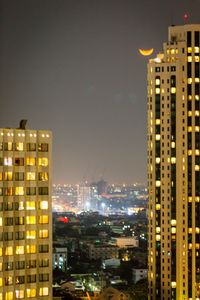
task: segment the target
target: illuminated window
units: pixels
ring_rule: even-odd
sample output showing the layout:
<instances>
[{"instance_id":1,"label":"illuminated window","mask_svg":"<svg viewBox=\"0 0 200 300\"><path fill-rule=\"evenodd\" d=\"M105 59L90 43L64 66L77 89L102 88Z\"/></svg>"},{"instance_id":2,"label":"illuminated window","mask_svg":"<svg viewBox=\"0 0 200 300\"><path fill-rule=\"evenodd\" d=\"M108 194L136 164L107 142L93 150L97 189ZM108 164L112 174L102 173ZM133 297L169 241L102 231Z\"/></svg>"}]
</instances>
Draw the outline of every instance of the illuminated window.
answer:
<instances>
[{"instance_id":1,"label":"illuminated window","mask_svg":"<svg viewBox=\"0 0 200 300\"><path fill-rule=\"evenodd\" d=\"M200 79L199 78L195 78L195 82L198 83L200 82Z\"/></svg>"},{"instance_id":2,"label":"illuminated window","mask_svg":"<svg viewBox=\"0 0 200 300\"><path fill-rule=\"evenodd\" d=\"M4 278L0 277L0 286L4 285L3 284L3 279Z\"/></svg>"},{"instance_id":3,"label":"illuminated window","mask_svg":"<svg viewBox=\"0 0 200 300\"><path fill-rule=\"evenodd\" d=\"M176 92L176 88L175 87L171 87L171 94L175 94Z\"/></svg>"},{"instance_id":4,"label":"illuminated window","mask_svg":"<svg viewBox=\"0 0 200 300\"><path fill-rule=\"evenodd\" d=\"M160 88L156 88L155 91L156 94L160 94Z\"/></svg>"},{"instance_id":5,"label":"illuminated window","mask_svg":"<svg viewBox=\"0 0 200 300\"><path fill-rule=\"evenodd\" d=\"M187 60L189 61L187 62L192 62L192 56L188 56Z\"/></svg>"},{"instance_id":6,"label":"illuminated window","mask_svg":"<svg viewBox=\"0 0 200 300\"><path fill-rule=\"evenodd\" d=\"M26 210L35 210L36 205L35 207L35 201L27 201L26 204Z\"/></svg>"},{"instance_id":7,"label":"illuminated window","mask_svg":"<svg viewBox=\"0 0 200 300\"><path fill-rule=\"evenodd\" d=\"M12 158L10 157L5 157L4 160L4 165L7 166L12 166Z\"/></svg>"},{"instance_id":8,"label":"illuminated window","mask_svg":"<svg viewBox=\"0 0 200 300\"><path fill-rule=\"evenodd\" d=\"M155 138L156 136L156 140L160 140L160 134L156 134Z\"/></svg>"},{"instance_id":9,"label":"illuminated window","mask_svg":"<svg viewBox=\"0 0 200 300\"><path fill-rule=\"evenodd\" d=\"M2 255L2 247L0 247L0 258ZM0 268L1 266L0 271L2 271L2 262L0 266Z\"/></svg>"},{"instance_id":10,"label":"illuminated window","mask_svg":"<svg viewBox=\"0 0 200 300\"><path fill-rule=\"evenodd\" d=\"M16 299L23 299L24 297L24 290L15 290L15 295Z\"/></svg>"},{"instance_id":11,"label":"illuminated window","mask_svg":"<svg viewBox=\"0 0 200 300\"><path fill-rule=\"evenodd\" d=\"M15 190L15 195L24 195L24 187L16 187Z\"/></svg>"},{"instance_id":12,"label":"illuminated window","mask_svg":"<svg viewBox=\"0 0 200 300\"><path fill-rule=\"evenodd\" d=\"M192 78L188 78L188 84L192 84Z\"/></svg>"},{"instance_id":13,"label":"illuminated window","mask_svg":"<svg viewBox=\"0 0 200 300\"><path fill-rule=\"evenodd\" d=\"M176 163L176 157L171 157L171 163L174 164Z\"/></svg>"},{"instance_id":14,"label":"illuminated window","mask_svg":"<svg viewBox=\"0 0 200 300\"><path fill-rule=\"evenodd\" d=\"M24 225L24 217L16 217L15 220L15 225Z\"/></svg>"},{"instance_id":15,"label":"illuminated window","mask_svg":"<svg viewBox=\"0 0 200 300\"><path fill-rule=\"evenodd\" d=\"M199 56L195 56L195 62L199 62L200 61Z\"/></svg>"},{"instance_id":16,"label":"illuminated window","mask_svg":"<svg viewBox=\"0 0 200 300\"><path fill-rule=\"evenodd\" d=\"M160 119L156 119L156 123L155 121L156 125L160 125Z\"/></svg>"},{"instance_id":17,"label":"illuminated window","mask_svg":"<svg viewBox=\"0 0 200 300\"><path fill-rule=\"evenodd\" d=\"M195 116L199 116L199 114L200 116L199 111L195 111Z\"/></svg>"},{"instance_id":18,"label":"illuminated window","mask_svg":"<svg viewBox=\"0 0 200 300\"><path fill-rule=\"evenodd\" d=\"M48 181L48 172L39 172L38 175L38 180L41 181Z\"/></svg>"},{"instance_id":19,"label":"illuminated window","mask_svg":"<svg viewBox=\"0 0 200 300\"><path fill-rule=\"evenodd\" d=\"M160 227L156 227L156 233L160 233Z\"/></svg>"},{"instance_id":20,"label":"illuminated window","mask_svg":"<svg viewBox=\"0 0 200 300\"><path fill-rule=\"evenodd\" d=\"M22 201L18 201L20 202L15 202L15 210L24 210L24 202Z\"/></svg>"},{"instance_id":21,"label":"illuminated window","mask_svg":"<svg viewBox=\"0 0 200 300\"><path fill-rule=\"evenodd\" d=\"M175 148L175 142L171 142L171 148Z\"/></svg>"},{"instance_id":22,"label":"illuminated window","mask_svg":"<svg viewBox=\"0 0 200 300\"><path fill-rule=\"evenodd\" d=\"M48 238L49 234L48 230L46 229L42 229L44 230L39 230L39 238Z\"/></svg>"},{"instance_id":23,"label":"illuminated window","mask_svg":"<svg viewBox=\"0 0 200 300\"><path fill-rule=\"evenodd\" d=\"M172 288L176 288L176 282L172 281L174 282L171 282L171 286Z\"/></svg>"},{"instance_id":24,"label":"illuminated window","mask_svg":"<svg viewBox=\"0 0 200 300\"><path fill-rule=\"evenodd\" d=\"M200 153L199 149L195 149L195 155L200 155Z\"/></svg>"},{"instance_id":25,"label":"illuminated window","mask_svg":"<svg viewBox=\"0 0 200 300\"><path fill-rule=\"evenodd\" d=\"M39 216L39 224L48 224L49 221L48 216L49 215L41 215L43 216Z\"/></svg>"},{"instance_id":26,"label":"illuminated window","mask_svg":"<svg viewBox=\"0 0 200 300\"><path fill-rule=\"evenodd\" d=\"M161 181L158 181L157 179L156 183L156 187L160 187L161 185Z\"/></svg>"},{"instance_id":27,"label":"illuminated window","mask_svg":"<svg viewBox=\"0 0 200 300\"><path fill-rule=\"evenodd\" d=\"M170 53L171 51L171 54L175 54L175 49L171 49Z\"/></svg>"},{"instance_id":28,"label":"illuminated window","mask_svg":"<svg viewBox=\"0 0 200 300\"><path fill-rule=\"evenodd\" d=\"M18 151L23 151L24 149L24 144L21 142L19 142L15 144L15 150Z\"/></svg>"},{"instance_id":29,"label":"illuminated window","mask_svg":"<svg viewBox=\"0 0 200 300\"><path fill-rule=\"evenodd\" d=\"M26 224L36 224L36 217L34 216L26 216Z\"/></svg>"},{"instance_id":30,"label":"illuminated window","mask_svg":"<svg viewBox=\"0 0 200 300\"><path fill-rule=\"evenodd\" d=\"M27 231L26 234L26 239L35 239L36 237L36 231Z\"/></svg>"},{"instance_id":31,"label":"illuminated window","mask_svg":"<svg viewBox=\"0 0 200 300\"><path fill-rule=\"evenodd\" d=\"M13 255L13 247L11 246L9 246L5 248L5 255L9 256Z\"/></svg>"},{"instance_id":32,"label":"illuminated window","mask_svg":"<svg viewBox=\"0 0 200 300\"><path fill-rule=\"evenodd\" d=\"M3 269L3 264L4 263L0 262L0 271L4 270ZM0 256L2 256L2 248L0 248L1 255Z\"/></svg>"},{"instance_id":33,"label":"illuminated window","mask_svg":"<svg viewBox=\"0 0 200 300\"><path fill-rule=\"evenodd\" d=\"M39 206L39 208L43 210L47 210L48 208L48 201L40 201Z\"/></svg>"},{"instance_id":34,"label":"illuminated window","mask_svg":"<svg viewBox=\"0 0 200 300\"><path fill-rule=\"evenodd\" d=\"M199 165L195 165L195 171L199 171L200 169Z\"/></svg>"},{"instance_id":35,"label":"illuminated window","mask_svg":"<svg viewBox=\"0 0 200 300\"><path fill-rule=\"evenodd\" d=\"M3 174L4 173L0 172L0 181L4 180L3 179Z\"/></svg>"},{"instance_id":36,"label":"illuminated window","mask_svg":"<svg viewBox=\"0 0 200 300\"><path fill-rule=\"evenodd\" d=\"M191 156L192 154L192 150L188 150L188 155Z\"/></svg>"},{"instance_id":37,"label":"illuminated window","mask_svg":"<svg viewBox=\"0 0 200 300\"><path fill-rule=\"evenodd\" d=\"M31 157L27 157L26 160L26 165L29 166L35 166L36 164L36 158Z\"/></svg>"},{"instance_id":38,"label":"illuminated window","mask_svg":"<svg viewBox=\"0 0 200 300\"><path fill-rule=\"evenodd\" d=\"M27 244L26 249L27 254L32 254L36 253L36 245L28 245Z\"/></svg>"},{"instance_id":39,"label":"illuminated window","mask_svg":"<svg viewBox=\"0 0 200 300\"><path fill-rule=\"evenodd\" d=\"M46 166L44 167L48 166L48 158L44 157L40 158L38 160L38 165L41 166Z\"/></svg>"},{"instance_id":40,"label":"illuminated window","mask_svg":"<svg viewBox=\"0 0 200 300\"><path fill-rule=\"evenodd\" d=\"M199 126L195 126L195 131L198 132L199 132Z\"/></svg>"},{"instance_id":41,"label":"illuminated window","mask_svg":"<svg viewBox=\"0 0 200 300\"><path fill-rule=\"evenodd\" d=\"M24 246L16 246L16 254L19 255L20 254L24 254Z\"/></svg>"},{"instance_id":42,"label":"illuminated window","mask_svg":"<svg viewBox=\"0 0 200 300\"><path fill-rule=\"evenodd\" d=\"M34 288L30 288L32 289L26 289L26 292L27 298L32 298L36 297L36 289Z\"/></svg>"},{"instance_id":43,"label":"illuminated window","mask_svg":"<svg viewBox=\"0 0 200 300\"><path fill-rule=\"evenodd\" d=\"M195 53L199 53L199 47L194 47L194 51Z\"/></svg>"},{"instance_id":44,"label":"illuminated window","mask_svg":"<svg viewBox=\"0 0 200 300\"><path fill-rule=\"evenodd\" d=\"M161 237L160 234L156 234L156 241L160 241Z\"/></svg>"},{"instance_id":45,"label":"illuminated window","mask_svg":"<svg viewBox=\"0 0 200 300\"><path fill-rule=\"evenodd\" d=\"M188 53L192 53L192 47L188 47L187 50Z\"/></svg>"},{"instance_id":46,"label":"illuminated window","mask_svg":"<svg viewBox=\"0 0 200 300\"><path fill-rule=\"evenodd\" d=\"M171 229L172 234L175 234L176 233L176 229L177 228L173 227Z\"/></svg>"},{"instance_id":47,"label":"illuminated window","mask_svg":"<svg viewBox=\"0 0 200 300\"><path fill-rule=\"evenodd\" d=\"M160 161L160 157L156 157L156 163L158 163L159 165Z\"/></svg>"},{"instance_id":48,"label":"illuminated window","mask_svg":"<svg viewBox=\"0 0 200 300\"><path fill-rule=\"evenodd\" d=\"M156 85L160 85L160 79L158 78L156 78L155 83Z\"/></svg>"},{"instance_id":49,"label":"illuminated window","mask_svg":"<svg viewBox=\"0 0 200 300\"><path fill-rule=\"evenodd\" d=\"M176 226L176 220L174 219L171 220L171 225L174 226Z\"/></svg>"},{"instance_id":50,"label":"illuminated window","mask_svg":"<svg viewBox=\"0 0 200 300\"><path fill-rule=\"evenodd\" d=\"M14 299L13 294L13 292L11 291L7 292L5 294L5 300L13 300Z\"/></svg>"},{"instance_id":51,"label":"illuminated window","mask_svg":"<svg viewBox=\"0 0 200 300\"><path fill-rule=\"evenodd\" d=\"M31 180L29 181L34 180L35 180L35 172L27 172L26 175L26 180Z\"/></svg>"},{"instance_id":52,"label":"illuminated window","mask_svg":"<svg viewBox=\"0 0 200 300\"><path fill-rule=\"evenodd\" d=\"M49 292L48 287L41 287L39 290L39 296L48 296Z\"/></svg>"},{"instance_id":53,"label":"illuminated window","mask_svg":"<svg viewBox=\"0 0 200 300\"><path fill-rule=\"evenodd\" d=\"M160 210L161 207L160 204L156 204L156 210Z\"/></svg>"},{"instance_id":54,"label":"illuminated window","mask_svg":"<svg viewBox=\"0 0 200 300\"><path fill-rule=\"evenodd\" d=\"M4 180L11 181L13 180L13 173L11 172L4 172Z\"/></svg>"}]
</instances>

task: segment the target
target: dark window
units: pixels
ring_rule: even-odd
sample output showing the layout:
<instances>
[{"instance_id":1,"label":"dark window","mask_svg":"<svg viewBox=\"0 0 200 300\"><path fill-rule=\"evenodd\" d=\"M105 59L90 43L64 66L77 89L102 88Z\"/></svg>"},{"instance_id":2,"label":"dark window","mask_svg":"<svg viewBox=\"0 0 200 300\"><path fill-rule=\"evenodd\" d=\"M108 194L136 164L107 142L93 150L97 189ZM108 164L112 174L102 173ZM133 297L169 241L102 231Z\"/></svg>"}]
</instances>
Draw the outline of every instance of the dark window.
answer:
<instances>
[{"instance_id":1,"label":"dark window","mask_svg":"<svg viewBox=\"0 0 200 300\"><path fill-rule=\"evenodd\" d=\"M25 282L25 276L16 276L16 284L24 284Z\"/></svg>"},{"instance_id":2,"label":"dark window","mask_svg":"<svg viewBox=\"0 0 200 300\"><path fill-rule=\"evenodd\" d=\"M15 158L15 166L24 166L24 158Z\"/></svg>"},{"instance_id":3,"label":"dark window","mask_svg":"<svg viewBox=\"0 0 200 300\"><path fill-rule=\"evenodd\" d=\"M42 259L40 260L39 261L39 267L48 267L49 265L49 260L47 259Z\"/></svg>"},{"instance_id":4,"label":"dark window","mask_svg":"<svg viewBox=\"0 0 200 300\"><path fill-rule=\"evenodd\" d=\"M16 261L15 265L16 269L24 269L25 267L25 261Z\"/></svg>"},{"instance_id":5,"label":"dark window","mask_svg":"<svg viewBox=\"0 0 200 300\"><path fill-rule=\"evenodd\" d=\"M25 233L22 231L18 231L20 232L15 232L15 239L18 240L24 240L25 238Z\"/></svg>"},{"instance_id":6,"label":"dark window","mask_svg":"<svg viewBox=\"0 0 200 300\"><path fill-rule=\"evenodd\" d=\"M48 187L39 187L38 189L39 195L48 195Z\"/></svg>"},{"instance_id":7,"label":"dark window","mask_svg":"<svg viewBox=\"0 0 200 300\"><path fill-rule=\"evenodd\" d=\"M36 268L36 260L28 260L26 263L26 268L29 268L27 269L32 268Z\"/></svg>"},{"instance_id":8,"label":"dark window","mask_svg":"<svg viewBox=\"0 0 200 300\"><path fill-rule=\"evenodd\" d=\"M27 187L26 190L26 195L36 195L36 187Z\"/></svg>"},{"instance_id":9,"label":"dark window","mask_svg":"<svg viewBox=\"0 0 200 300\"><path fill-rule=\"evenodd\" d=\"M42 143L38 145L38 151L43 152L48 152L48 144L46 143Z\"/></svg>"},{"instance_id":10,"label":"dark window","mask_svg":"<svg viewBox=\"0 0 200 300\"><path fill-rule=\"evenodd\" d=\"M28 275L27 278L27 283L32 283L36 282L36 275L34 274L32 275Z\"/></svg>"},{"instance_id":11,"label":"dark window","mask_svg":"<svg viewBox=\"0 0 200 300\"><path fill-rule=\"evenodd\" d=\"M39 253L48 253L49 251L49 245L39 245Z\"/></svg>"},{"instance_id":12,"label":"dark window","mask_svg":"<svg viewBox=\"0 0 200 300\"><path fill-rule=\"evenodd\" d=\"M24 181L24 173L22 172L16 172L15 175L15 181Z\"/></svg>"},{"instance_id":13,"label":"dark window","mask_svg":"<svg viewBox=\"0 0 200 300\"><path fill-rule=\"evenodd\" d=\"M27 143L27 151L36 151L36 144L34 143Z\"/></svg>"}]
</instances>

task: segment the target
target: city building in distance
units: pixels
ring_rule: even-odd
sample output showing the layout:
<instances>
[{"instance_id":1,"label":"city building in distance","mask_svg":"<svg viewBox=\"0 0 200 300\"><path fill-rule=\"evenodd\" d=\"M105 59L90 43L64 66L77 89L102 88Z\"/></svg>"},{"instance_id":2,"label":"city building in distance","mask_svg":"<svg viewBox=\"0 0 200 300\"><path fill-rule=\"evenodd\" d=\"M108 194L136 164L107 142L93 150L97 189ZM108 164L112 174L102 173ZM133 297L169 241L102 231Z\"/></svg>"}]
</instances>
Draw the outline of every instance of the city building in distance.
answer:
<instances>
[{"instance_id":1,"label":"city building in distance","mask_svg":"<svg viewBox=\"0 0 200 300\"><path fill-rule=\"evenodd\" d=\"M200 98L200 24L191 25L186 24L182 26L173 26L169 27L168 41L163 44L163 52L158 54L156 58L149 60L148 69L148 179L149 201L149 255L148 259L149 267L149 299L169 300L173 299L184 300L200 299Z\"/></svg>"},{"instance_id":2,"label":"city building in distance","mask_svg":"<svg viewBox=\"0 0 200 300\"><path fill-rule=\"evenodd\" d=\"M19 129L3 128L0 129L0 299L5 299L9 300L16 299L52 299L52 239L51 174L51 132L47 131L28 130L25 128L26 122L22 121Z\"/></svg>"}]
</instances>

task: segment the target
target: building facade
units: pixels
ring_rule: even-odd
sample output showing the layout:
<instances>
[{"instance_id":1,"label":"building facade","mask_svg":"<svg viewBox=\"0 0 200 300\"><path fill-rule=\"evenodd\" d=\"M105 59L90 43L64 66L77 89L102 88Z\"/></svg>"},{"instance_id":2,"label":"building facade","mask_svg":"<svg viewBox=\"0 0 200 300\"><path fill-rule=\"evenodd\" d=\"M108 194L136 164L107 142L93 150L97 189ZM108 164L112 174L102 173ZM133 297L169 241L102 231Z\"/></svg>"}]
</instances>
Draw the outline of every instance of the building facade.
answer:
<instances>
[{"instance_id":1,"label":"building facade","mask_svg":"<svg viewBox=\"0 0 200 300\"><path fill-rule=\"evenodd\" d=\"M148 179L149 201L149 254L148 258L149 270L148 274L149 286L149 299L169 300L173 299L182 300L188 300L200 299L200 98L200 25L186 24L182 26L169 26L168 40L163 46L163 52L158 54L155 59L150 59L148 65Z\"/></svg>"},{"instance_id":2,"label":"building facade","mask_svg":"<svg viewBox=\"0 0 200 300\"><path fill-rule=\"evenodd\" d=\"M52 219L51 196L51 132L46 131L27 130L23 127L19 129L0 129L0 299L4 300L21 299L52 299Z\"/></svg>"}]
</instances>

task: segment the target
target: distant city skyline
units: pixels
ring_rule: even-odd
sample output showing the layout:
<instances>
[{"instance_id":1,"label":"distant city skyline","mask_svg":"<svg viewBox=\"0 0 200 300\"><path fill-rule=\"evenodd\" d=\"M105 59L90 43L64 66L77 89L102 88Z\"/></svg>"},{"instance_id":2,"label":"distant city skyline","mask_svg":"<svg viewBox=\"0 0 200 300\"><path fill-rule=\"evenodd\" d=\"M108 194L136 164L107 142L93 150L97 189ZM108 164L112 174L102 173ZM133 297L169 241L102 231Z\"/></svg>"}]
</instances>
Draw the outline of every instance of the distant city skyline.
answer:
<instances>
[{"instance_id":1,"label":"distant city skyline","mask_svg":"<svg viewBox=\"0 0 200 300\"><path fill-rule=\"evenodd\" d=\"M160 1L104 0L97 1L91 0L46 0L42 1L38 0L2 0L0 12L0 97L1 101L0 120L0 127L18 127L20 119L28 119L27 128L34 129L45 128L53 131L53 183L76 183L85 180L97 180L103 177L106 181L123 183L146 182L147 144L146 138L147 128L146 65L148 60L139 54L138 48L148 49L153 47L157 53L162 47L162 42L166 40L166 28L172 24L184 24L184 13L188 15L187 23L200 23L199 11L200 7L200 0L187 1L179 0Z\"/></svg>"}]
</instances>

